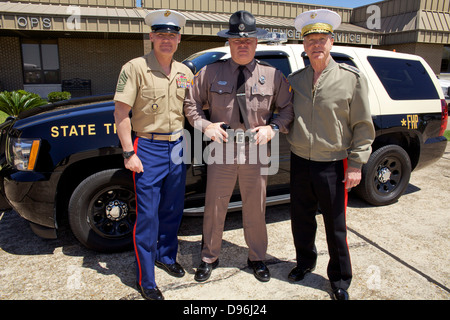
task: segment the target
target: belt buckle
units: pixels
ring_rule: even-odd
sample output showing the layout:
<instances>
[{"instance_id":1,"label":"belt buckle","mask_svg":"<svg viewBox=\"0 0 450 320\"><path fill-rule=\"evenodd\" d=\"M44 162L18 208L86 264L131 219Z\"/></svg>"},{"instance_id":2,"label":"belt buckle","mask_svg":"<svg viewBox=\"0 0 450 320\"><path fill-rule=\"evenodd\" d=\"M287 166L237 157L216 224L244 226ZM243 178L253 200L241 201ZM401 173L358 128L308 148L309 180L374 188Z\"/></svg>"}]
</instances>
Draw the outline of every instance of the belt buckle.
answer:
<instances>
[{"instance_id":1,"label":"belt buckle","mask_svg":"<svg viewBox=\"0 0 450 320\"><path fill-rule=\"evenodd\" d=\"M241 144L245 142L245 133L241 131L239 131L235 133L235 140L237 144Z\"/></svg>"},{"instance_id":2,"label":"belt buckle","mask_svg":"<svg viewBox=\"0 0 450 320\"><path fill-rule=\"evenodd\" d=\"M182 133L175 133L177 134L173 134L169 136L169 141L172 142L176 141L180 138L181 134Z\"/></svg>"}]
</instances>

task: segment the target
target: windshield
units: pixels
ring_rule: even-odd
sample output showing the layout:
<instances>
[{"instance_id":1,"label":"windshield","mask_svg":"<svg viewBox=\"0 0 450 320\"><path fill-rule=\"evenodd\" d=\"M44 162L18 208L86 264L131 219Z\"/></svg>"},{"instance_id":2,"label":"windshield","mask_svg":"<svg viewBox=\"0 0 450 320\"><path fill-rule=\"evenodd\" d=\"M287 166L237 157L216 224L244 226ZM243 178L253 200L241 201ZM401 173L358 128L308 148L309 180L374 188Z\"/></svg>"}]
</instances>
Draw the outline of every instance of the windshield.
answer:
<instances>
[{"instance_id":1,"label":"windshield","mask_svg":"<svg viewBox=\"0 0 450 320\"><path fill-rule=\"evenodd\" d=\"M195 68L195 72L193 71L194 75L197 72L206 65L209 64L213 63L217 61L225 55L227 53L221 52L201 52L192 55L182 62L190 61L194 64Z\"/></svg>"}]
</instances>

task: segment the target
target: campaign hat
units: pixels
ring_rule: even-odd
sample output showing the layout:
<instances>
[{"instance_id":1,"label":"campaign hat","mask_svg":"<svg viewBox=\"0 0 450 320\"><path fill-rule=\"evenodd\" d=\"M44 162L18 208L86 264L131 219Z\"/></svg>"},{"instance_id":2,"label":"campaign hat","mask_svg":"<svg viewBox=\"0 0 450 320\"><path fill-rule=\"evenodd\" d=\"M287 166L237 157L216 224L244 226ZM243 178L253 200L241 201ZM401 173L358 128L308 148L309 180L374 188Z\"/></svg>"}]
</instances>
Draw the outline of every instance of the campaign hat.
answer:
<instances>
[{"instance_id":1,"label":"campaign hat","mask_svg":"<svg viewBox=\"0 0 450 320\"><path fill-rule=\"evenodd\" d=\"M256 20L254 16L249 12L244 10L240 10L232 14L229 20L229 29L219 31L217 34L218 36L226 38L240 38L244 37L246 38L253 37L258 38L263 36L267 34L267 31L256 27Z\"/></svg>"},{"instance_id":2,"label":"campaign hat","mask_svg":"<svg viewBox=\"0 0 450 320\"><path fill-rule=\"evenodd\" d=\"M341 18L339 14L333 11L326 9L318 9L304 12L297 16L294 22L294 25L297 30L300 31L302 36L304 37L309 34L318 33L322 33L331 34L340 26L341 22Z\"/></svg>"},{"instance_id":3,"label":"campaign hat","mask_svg":"<svg viewBox=\"0 0 450 320\"><path fill-rule=\"evenodd\" d=\"M158 10L152 11L146 15L145 19L145 23L150 26L153 32L164 32L179 33L180 29L185 25L186 21L186 17L180 13L176 11L167 9L162 9Z\"/></svg>"}]
</instances>

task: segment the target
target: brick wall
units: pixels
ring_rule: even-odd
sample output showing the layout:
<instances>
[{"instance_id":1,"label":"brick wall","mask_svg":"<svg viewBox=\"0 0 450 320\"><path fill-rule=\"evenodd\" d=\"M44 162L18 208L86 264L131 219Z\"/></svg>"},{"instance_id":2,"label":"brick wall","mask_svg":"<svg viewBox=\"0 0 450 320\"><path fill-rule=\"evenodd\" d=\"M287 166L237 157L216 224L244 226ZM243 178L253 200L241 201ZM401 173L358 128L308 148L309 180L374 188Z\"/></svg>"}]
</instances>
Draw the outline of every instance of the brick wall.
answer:
<instances>
[{"instance_id":1,"label":"brick wall","mask_svg":"<svg viewBox=\"0 0 450 320\"><path fill-rule=\"evenodd\" d=\"M11 91L21 89L23 89L22 63L21 60L20 43L19 38L15 37L0 37L0 71L0 91L6 90Z\"/></svg>"},{"instance_id":2,"label":"brick wall","mask_svg":"<svg viewBox=\"0 0 450 320\"><path fill-rule=\"evenodd\" d=\"M399 44L387 46L381 46L376 49L392 50L396 50L397 52L413 54L418 55L425 59L435 73L436 74L440 74L440 70L442 61L443 50L444 46L440 44L411 43L405 44Z\"/></svg>"},{"instance_id":3,"label":"brick wall","mask_svg":"<svg viewBox=\"0 0 450 320\"><path fill-rule=\"evenodd\" d=\"M95 39L75 39L59 38L59 46L61 73L61 80L76 78L91 79L92 94L97 94L114 93L119 73L123 64L135 57L142 56L144 52L142 40Z\"/></svg>"},{"instance_id":4,"label":"brick wall","mask_svg":"<svg viewBox=\"0 0 450 320\"><path fill-rule=\"evenodd\" d=\"M179 45L178 44L178 49L176 53L174 55L174 59L181 62L181 61L185 59L191 55L199 51L224 46L225 42L224 40L217 41L183 41L183 39Z\"/></svg>"}]
</instances>

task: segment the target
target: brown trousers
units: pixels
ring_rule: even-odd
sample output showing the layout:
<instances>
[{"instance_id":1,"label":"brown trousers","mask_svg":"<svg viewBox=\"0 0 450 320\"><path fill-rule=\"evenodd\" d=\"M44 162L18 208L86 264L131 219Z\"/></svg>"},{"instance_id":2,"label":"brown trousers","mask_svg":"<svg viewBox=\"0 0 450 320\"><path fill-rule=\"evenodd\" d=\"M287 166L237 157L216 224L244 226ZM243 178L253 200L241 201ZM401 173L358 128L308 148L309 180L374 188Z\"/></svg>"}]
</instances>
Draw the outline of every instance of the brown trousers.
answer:
<instances>
[{"instance_id":1,"label":"brown trousers","mask_svg":"<svg viewBox=\"0 0 450 320\"><path fill-rule=\"evenodd\" d=\"M202 259L204 262L211 263L215 261L219 256L221 250L223 230L229 202L237 179L238 179L241 196L243 205L242 209L243 225L245 240L249 249L248 257L252 261L264 260L266 255L268 240L265 218L266 198L267 175L261 175L261 169L264 165L256 164L208 164L207 187L205 205L205 210L203 224L203 236Z\"/></svg>"}]
</instances>

